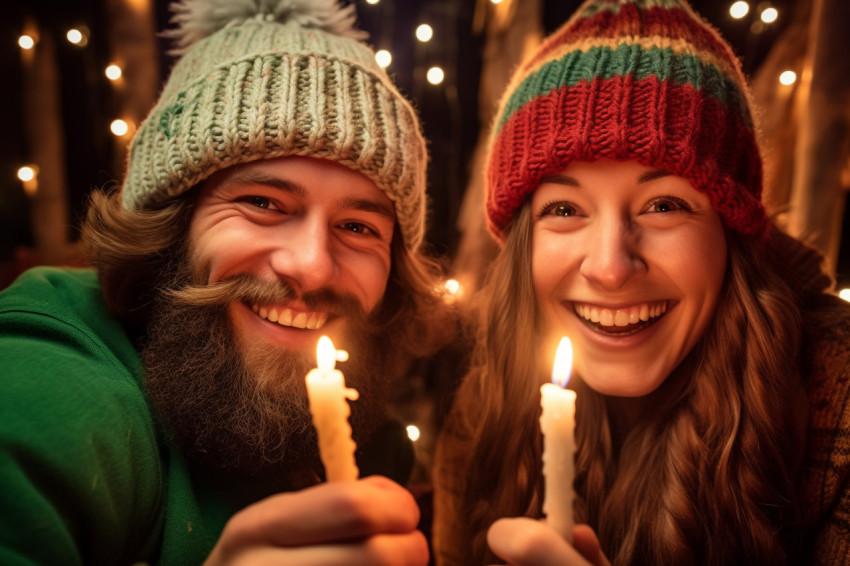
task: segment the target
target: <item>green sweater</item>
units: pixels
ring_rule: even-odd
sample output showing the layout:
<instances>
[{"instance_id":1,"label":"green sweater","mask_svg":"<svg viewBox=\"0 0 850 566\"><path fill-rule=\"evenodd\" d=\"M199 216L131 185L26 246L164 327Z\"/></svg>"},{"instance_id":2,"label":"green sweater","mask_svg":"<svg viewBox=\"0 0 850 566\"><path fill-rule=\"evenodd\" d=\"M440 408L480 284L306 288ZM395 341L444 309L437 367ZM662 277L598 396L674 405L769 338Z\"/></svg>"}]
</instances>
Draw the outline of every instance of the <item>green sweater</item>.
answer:
<instances>
[{"instance_id":1,"label":"green sweater","mask_svg":"<svg viewBox=\"0 0 850 566\"><path fill-rule=\"evenodd\" d=\"M249 494L220 489L222 480L190 473L188 464L160 436L141 388L142 367L137 352L118 322L107 311L94 273L89 270L37 268L26 273L0 295L0 471L0 565L134 564L138 562L185 565L200 564L207 556L228 518L243 505L272 491L253 485Z\"/></svg>"}]
</instances>

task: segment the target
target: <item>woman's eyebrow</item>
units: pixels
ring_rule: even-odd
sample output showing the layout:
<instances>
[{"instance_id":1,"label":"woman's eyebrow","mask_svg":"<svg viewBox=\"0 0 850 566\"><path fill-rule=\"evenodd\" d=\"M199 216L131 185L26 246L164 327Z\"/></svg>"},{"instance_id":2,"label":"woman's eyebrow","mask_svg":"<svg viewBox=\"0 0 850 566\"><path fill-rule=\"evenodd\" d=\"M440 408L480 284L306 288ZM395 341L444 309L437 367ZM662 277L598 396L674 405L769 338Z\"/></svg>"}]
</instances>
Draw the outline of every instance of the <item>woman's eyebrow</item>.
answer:
<instances>
[{"instance_id":1,"label":"woman's eyebrow","mask_svg":"<svg viewBox=\"0 0 850 566\"><path fill-rule=\"evenodd\" d=\"M540 184L547 183L553 183L560 184L568 186L579 187L580 183L575 178L565 175L558 174L547 176L541 179Z\"/></svg>"},{"instance_id":2,"label":"woman's eyebrow","mask_svg":"<svg viewBox=\"0 0 850 566\"><path fill-rule=\"evenodd\" d=\"M669 171L662 169L653 169L642 174L638 179L638 183L643 183L647 182L672 175Z\"/></svg>"}]
</instances>

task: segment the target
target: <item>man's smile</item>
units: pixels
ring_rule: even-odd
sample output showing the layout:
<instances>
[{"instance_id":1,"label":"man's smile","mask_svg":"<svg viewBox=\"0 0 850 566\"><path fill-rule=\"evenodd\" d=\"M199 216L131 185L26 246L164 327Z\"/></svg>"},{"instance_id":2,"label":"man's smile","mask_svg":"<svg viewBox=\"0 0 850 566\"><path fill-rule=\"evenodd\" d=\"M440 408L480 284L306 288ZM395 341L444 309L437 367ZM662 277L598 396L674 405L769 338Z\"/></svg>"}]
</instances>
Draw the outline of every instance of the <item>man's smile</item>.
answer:
<instances>
[{"instance_id":1,"label":"man's smile","mask_svg":"<svg viewBox=\"0 0 850 566\"><path fill-rule=\"evenodd\" d=\"M321 312L303 311L276 305L261 305L254 303L250 306L254 312L264 319L282 326L313 330L321 329L325 324L330 314L326 312Z\"/></svg>"}]
</instances>

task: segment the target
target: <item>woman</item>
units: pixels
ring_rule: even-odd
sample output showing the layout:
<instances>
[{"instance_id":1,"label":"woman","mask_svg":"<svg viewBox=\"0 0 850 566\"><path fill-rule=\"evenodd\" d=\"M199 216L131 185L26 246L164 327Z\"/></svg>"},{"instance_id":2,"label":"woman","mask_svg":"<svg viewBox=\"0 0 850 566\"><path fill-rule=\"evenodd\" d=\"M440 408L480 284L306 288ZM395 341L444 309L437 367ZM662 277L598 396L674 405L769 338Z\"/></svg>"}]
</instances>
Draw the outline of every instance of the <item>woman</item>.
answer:
<instances>
[{"instance_id":1,"label":"woman","mask_svg":"<svg viewBox=\"0 0 850 566\"><path fill-rule=\"evenodd\" d=\"M435 552L438 565L489 563L499 558L513 564L837 564L850 559L849 445L850 307L826 291L832 282L820 269L820 255L776 229L761 204L762 166L744 77L730 47L684 1L589 0L519 68L503 100L491 142L487 189L487 216L491 230L503 246L483 291L482 325L473 369L462 384L440 440L436 464ZM576 522L571 546L541 521L542 482L539 386L551 375L553 343L565 335L574 344L573 387L577 391Z\"/></svg>"}]
</instances>

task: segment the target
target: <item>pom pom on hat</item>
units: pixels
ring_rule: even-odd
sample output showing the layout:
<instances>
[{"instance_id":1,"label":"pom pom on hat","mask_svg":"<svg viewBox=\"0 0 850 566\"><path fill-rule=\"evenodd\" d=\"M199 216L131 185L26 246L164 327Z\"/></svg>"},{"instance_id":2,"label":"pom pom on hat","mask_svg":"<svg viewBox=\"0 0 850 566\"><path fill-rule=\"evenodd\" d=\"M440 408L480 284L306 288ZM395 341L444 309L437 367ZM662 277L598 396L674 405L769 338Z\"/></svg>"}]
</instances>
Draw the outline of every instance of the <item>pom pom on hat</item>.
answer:
<instances>
[{"instance_id":1,"label":"pom pom on hat","mask_svg":"<svg viewBox=\"0 0 850 566\"><path fill-rule=\"evenodd\" d=\"M762 166L746 83L738 60L726 42L682 0L589 0L558 30L547 39L516 72L501 103L491 135L488 158L486 211L491 232L499 239L523 203L545 177L563 170L573 161L592 161L602 158L634 160L688 179L695 188L707 194L728 227L744 234L761 237L769 223L761 201Z\"/></svg>"},{"instance_id":2,"label":"pom pom on hat","mask_svg":"<svg viewBox=\"0 0 850 566\"><path fill-rule=\"evenodd\" d=\"M369 34L355 27L356 17L354 4L343 7L337 6L337 0L180 0L170 6L174 14L171 20L177 27L165 31L162 35L175 41L175 47L171 52L177 56L184 53L196 42L229 25L237 25L249 19L263 19L280 23L293 21L302 27L320 29L333 34L358 40L365 40Z\"/></svg>"},{"instance_id":3,"label":"pom pom on hat","mask_svg":"<svg viewBox=\"0 0 850 566\"><path fill-rule=\"evenodd\" d=\"M355 28L353 6L342 7L336 0L182 0L172 5L176 27L164 33L176 41L176 50L182 55L173 68L158 101L131 141L126 177L122 186L122 203L128 209L152 208L186 191L219 170L242 163L291 155L318 157L340 163L372 180L391 199L406 248L418 249L424 236L427 151L416 112L375 61L373 51L361 41L366 35Z\"/></svg>"}]
</instances>

